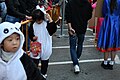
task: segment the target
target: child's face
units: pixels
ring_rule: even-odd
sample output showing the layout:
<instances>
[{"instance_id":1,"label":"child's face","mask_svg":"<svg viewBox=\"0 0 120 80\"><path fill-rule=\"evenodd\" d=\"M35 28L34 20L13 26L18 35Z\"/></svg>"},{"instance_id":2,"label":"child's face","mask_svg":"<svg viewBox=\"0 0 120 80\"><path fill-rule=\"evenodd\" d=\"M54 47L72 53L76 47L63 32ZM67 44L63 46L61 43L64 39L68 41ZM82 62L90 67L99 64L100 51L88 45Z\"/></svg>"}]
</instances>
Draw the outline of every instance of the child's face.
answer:
<instances>
[{"instance_id":1,"label":"child's face","mask_svg":"<svg viewBox=\"0 0 120 80\"><path fill-rule=\"evenodd\" d=\"M3 42L3 46L2 46L4 51L9 52L16 52L18 49L20 45L20 35L15 33L13 33L13 34L6 38Z\"/></svg>"},{"instance_id":2,"label":"child's face","mask_svg":"<svg viewBox=\"0 0 120 80\"><path fill-rule=\"evenodd\" d=\"M44 20L36 20L36 23L41 24L43 21Z\"/></svg>"}]
</instances>

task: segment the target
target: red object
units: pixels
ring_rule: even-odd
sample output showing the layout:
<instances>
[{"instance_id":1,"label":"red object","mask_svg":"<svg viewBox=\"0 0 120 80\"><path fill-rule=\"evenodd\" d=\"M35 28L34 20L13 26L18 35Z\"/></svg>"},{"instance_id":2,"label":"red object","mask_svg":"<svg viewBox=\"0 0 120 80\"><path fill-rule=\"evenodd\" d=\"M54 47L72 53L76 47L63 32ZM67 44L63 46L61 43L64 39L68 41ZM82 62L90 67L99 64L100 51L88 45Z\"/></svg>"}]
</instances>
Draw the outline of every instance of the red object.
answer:
<instances>
[{"instance_id":1,"label":"red object","mask_svg":"<svg viewBox=\"0 0 120 80\"><path fill-rule=\"evenodd\" d=\"M88 0L91 4L92 4L92 0Z\"/></svg>"},{"instance_id":2,"label":"red object","mask_svg":"<svg viewBox=\"0 0 120 80\"><path fill-rule=\"evenodd\" d=\"M104 19L105 18L100 17L102 18L98 18L97 22L96 31L96 37L97 39L99 34L100 28L101 26Z\"/></svg>"},{"instance_id":3,"label":"red object","mask_svg":"<svg viewBox=\"0 0 120 80\"><path fill-rule=\"evenodd\" d=\"M38 56L41 51L41 43L37 42L31 42L31 48L30 49L33 54L34 57Z\"/></svg>"}]
</instances>

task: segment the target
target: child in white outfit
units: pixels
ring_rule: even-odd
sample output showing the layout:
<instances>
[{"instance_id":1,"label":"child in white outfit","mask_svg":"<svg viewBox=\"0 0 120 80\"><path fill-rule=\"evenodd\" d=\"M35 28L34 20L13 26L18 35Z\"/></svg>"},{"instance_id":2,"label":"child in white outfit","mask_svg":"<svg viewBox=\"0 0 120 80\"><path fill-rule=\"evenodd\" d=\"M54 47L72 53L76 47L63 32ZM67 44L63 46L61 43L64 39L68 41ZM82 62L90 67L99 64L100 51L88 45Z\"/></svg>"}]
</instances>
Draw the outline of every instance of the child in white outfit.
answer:
<instances>
[{"instance_id":1,"label":"child in white outfit","mask_svg":"<svg viewBox=\"0 0 120 80\"><path fill-rule=\"evenodd\" d=\"M43 9L44 8L40 9L42 8L38 9L36 9L33 13L32 17L33 19L33 25L32 23L29 29L29 36L31 40L32 41L36 41L40 43L41 43L41 51L38 56L34 57L32 53L30 53L30 55L33 59L33 60L36 64L38 67L39 61L40 59L41 61L41 72L45 77L47 73L47 70L48 66L50 55L51 57L52 51L52 37L53 33L55 33L57 29L56 24L51 18L49 14L46 13ZM45 20L45 16L46 18L48 21Z\"/></svg>"},{"instance_id":2,"label":"child in white outfit","mask_svg":"<svg viewBox=\"0 0 120 80\"><path fill-rule=\"evenodd\" d=\"M26 54L25 53L22 48L23 47L24 39L23 33L21 32L19 28L20 28L21 24L19 23L15 23L15 24L8 22L4 22L0 24L0 80L46 80L40 73L40 72L37 67L36 67L34 63L28 55Z\"/></svg>"}]
</instances>

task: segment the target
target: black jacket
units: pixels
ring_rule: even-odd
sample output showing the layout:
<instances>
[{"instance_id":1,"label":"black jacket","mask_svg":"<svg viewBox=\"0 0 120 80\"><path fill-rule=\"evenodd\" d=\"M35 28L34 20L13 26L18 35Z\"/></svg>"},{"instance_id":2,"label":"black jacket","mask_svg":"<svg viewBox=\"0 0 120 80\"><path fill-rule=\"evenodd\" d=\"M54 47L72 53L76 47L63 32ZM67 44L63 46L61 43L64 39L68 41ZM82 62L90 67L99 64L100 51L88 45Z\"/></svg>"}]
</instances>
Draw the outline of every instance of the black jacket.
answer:
<instances>
[{"instance_id":1,"label":"black jacket","mask_svg":"<svg viewBox=\"0 0 120 80\"><path fill-rule=\"evenodd\" d=\"M55 22L50 22L52 23L47 22L47 27L46 28L48 31L50 36L51 36L57 31L57 27ZM31 23L29 30L29 37L31 41L35 41L33 39L34 35L35 37L33 27L34 21L32 22Z\"/></svg>"},{"instance_id":2,"label":"black jacket","mask_svg":"<svg viewBox=\"0 0 120 80\"><path fill-rule=\"evenodd\" d=\"M89 0L68 0L70 1L66 4L65 13L65 18L67 22L67 23L71 23L73 29L75 29L76 33L79 34L85 34L87 26L88 19L89 20L92 16L92 9L91 4L87 1Z\"/></svg>"},{"instance_id":3,"label":"black jacket","mask_svg":"<svg viewBox=\"0 0 120 80\"><path fill-rule=\"evenodd\" d=\"M19 7L21 13L23 13L29 16L31 16L32 11L35 9L37 4L38 4L37 0L19 0L19 1L21 5L21 7Z\"/></svg>"},{"instance_id":4,"label":"black jacket","mask_svg":"<svg viewBox=\"0 0 120 80\"><path fill-rule=\"evenodd\" d=\"M7 14L14 17L22 19L24 19L26 15L30 15L31 13L35 8L37 4L37 1L35 0L5 0L5 1L7 8Z\"/></svg>"},{"instance_id":5,"label":"black jacket","mask_svg":"<svg viewBox=\"0 0 120 80\"><path fill-rule=\"evenodd\" d=\"M39 70L32 60L28 55L24 53L22 57L20 59L22 63L25 70L27 76L27 80L46 80L45 77L44 79Z\"/></svg>"},{"instance_id":6,"label":"black jacket","mask_svg":"<svg viewBox=\"0 0 120 80\"><path fill-rule=\"evenodd\" d=\"M25 14L21 13L19 7L21 6L18 0L5 0L5 1L7 8L7 14L14 17L23 19L24 17L25 19Z\"/></svg>"}]
</instances>

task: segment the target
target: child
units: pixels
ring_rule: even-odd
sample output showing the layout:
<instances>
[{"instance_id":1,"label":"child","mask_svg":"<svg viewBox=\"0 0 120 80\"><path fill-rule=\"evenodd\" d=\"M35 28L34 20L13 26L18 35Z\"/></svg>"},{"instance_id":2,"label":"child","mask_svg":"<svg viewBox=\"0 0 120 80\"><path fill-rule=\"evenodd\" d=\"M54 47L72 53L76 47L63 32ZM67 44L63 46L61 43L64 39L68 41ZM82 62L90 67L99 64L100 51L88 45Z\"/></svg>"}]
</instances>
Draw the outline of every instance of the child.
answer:
<instances>
[{"instance_id":1,"label":"child","mask_svg":"<svg viewBox=\"0 0 120 80\"><path fill-rule=\"evenodd\" d=\"M29 30L29 36L31 40L32 41L36 41L40 43L41 43L41 50L42 50L40 54L39 52L39 55L35 57L31 52L30 55L33 59L33 60L36 64L38 66L40 58L41 60L41 73L44 74L42 75L46 77L47 75L47 71L50 55L51 57L52 51L52 37L53 33L55 33L57 28L55 22L53 22L53 21L50 16L50 15L45 12L44 7L41 7L41 8L37 6L38 7L34 12L33 10L33 14L32 17L34 22L33 23L30 27ZM45 20L45 16L46 18L48 21Z\"/></svg>"},{"instance_id":2,"label":"child","mask_svg":"<svg viewBox=\"0 0 120 80\"><path fill-rule=\"evenodd\" d=\"M120 22L119 24L120 18L120 0L104 0L103 5L103 9L102 7L103 13L103 15L104 19L99 33L97 45L98 50L101 50L99 51L104 52L104 60L101 65L104 69L108 69L113 70L114 61L116 53L115 51L120 50ZM109 55L111 56L111 60L109 62L108 59Z\"/></svg>"},{"instance_id":3,"label":"child","mask_svg":"<svg viewBox=\"0 0 120 80\"><path fill-rule=\"evenodd\" d=\"M20 28L21 24L19 23L15 23L15 24L7 22L4 22L0 24L0 80L46 80L40 73L38 69L32 61L30 57L28 57L25 53L22 48L23 47L24 39L23 33L21 32L19 28Z\"/></svg>"}]
</instances>

